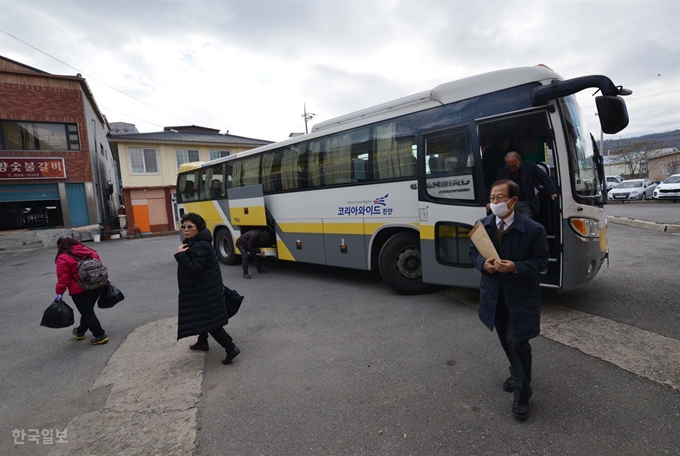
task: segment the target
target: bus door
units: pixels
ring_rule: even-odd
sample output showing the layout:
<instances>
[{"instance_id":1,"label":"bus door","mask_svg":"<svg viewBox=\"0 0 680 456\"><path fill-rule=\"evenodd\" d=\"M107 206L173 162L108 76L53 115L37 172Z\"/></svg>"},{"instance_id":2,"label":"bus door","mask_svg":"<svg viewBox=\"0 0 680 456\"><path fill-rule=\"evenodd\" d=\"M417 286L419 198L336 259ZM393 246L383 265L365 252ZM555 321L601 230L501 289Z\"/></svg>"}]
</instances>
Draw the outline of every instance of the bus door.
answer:
<instances>
[{"instance_id":1,"label":"bus door","mask_svg":"<svg viewBox=\"0 0 680 456\"><path fill-rule=\"evenodd\" d=\"M485 207L480 207L478 201L483 191L483 185L475 170L475 150L479 150L471 124L428 134L421 137L419 149L420 170L418 180L420 241L423 283L470 287L477 287L479 283L479 274L469 258L469 233L476 221L486 215Z\"/></svg>"},{"instance_id":2,"label":"bus door","mask_svg":"<svg viewBox=\"0 0 680 456\"><path fill-rule=\"evenodd\" d=\"M557 189L558 197L554 202L538 180L533 191L538 199L539 209L536 219L546 229L549 251L548 269L540 274L541 285L560 288L563 257L561 227L562 223L560 191L562 187L559 180L559 161L556 156L555 137L548 111L541 108L511 115L499 116L478 122L478 136L481 148L484 152L482 162L488 151L491 157L491 152L499 146L499 139L506 139L509 148L515 149L522 157L522 161L530 161L536 163L539 170L547 174ZM488 168L488 163L496 163L494 159L488 159L485 168ZM493 183L486 182L487 188Z\"/></svg>"},{"instance_id":3,"label":"bus door","mask_svg":"<svg viewBox=\"0 0 680 456\"><path fill-rule=\"evenodd\" d=\"M263 188L261 184L254 185L228 188L227 195L229 202L229 220L232 226L238 227L242 229L249 227L261 227L265 228L267 226L266 213L263 192Z\"/></svg>"}]
</instances>

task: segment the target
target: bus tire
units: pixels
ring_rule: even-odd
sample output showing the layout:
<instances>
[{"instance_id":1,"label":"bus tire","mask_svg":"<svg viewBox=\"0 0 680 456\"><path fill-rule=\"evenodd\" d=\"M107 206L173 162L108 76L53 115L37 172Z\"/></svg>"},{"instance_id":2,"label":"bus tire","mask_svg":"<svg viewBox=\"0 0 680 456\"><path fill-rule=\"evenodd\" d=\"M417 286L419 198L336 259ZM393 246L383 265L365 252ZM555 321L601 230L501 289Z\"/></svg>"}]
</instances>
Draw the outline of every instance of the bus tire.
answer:
<instances>
[{"instance_id":1,"label":"bus tire","mask_svg":"<svg viewBox=\"0 0 680 456\"><path fill-rule=\"evenodd\" d=\"M421 294L426 292L431 288L422 282L422 265L419 239L417 233L401 232L388 239L381 249L379 256L379 267L381 276L388 286L400 294L405 295Z\"/></svg>"},{"instance_id":2,"label":"bus tire","mask_svg":"<svg viewBox=\"0 0 680 456\"><path fill-rule=\"evenodd\" d=\"M235 264L236 260L236 255L232 238L228 229L222 229L218 230L215 236L215 248L219 261L227 265Z\"/></svg>"}]
</instances>

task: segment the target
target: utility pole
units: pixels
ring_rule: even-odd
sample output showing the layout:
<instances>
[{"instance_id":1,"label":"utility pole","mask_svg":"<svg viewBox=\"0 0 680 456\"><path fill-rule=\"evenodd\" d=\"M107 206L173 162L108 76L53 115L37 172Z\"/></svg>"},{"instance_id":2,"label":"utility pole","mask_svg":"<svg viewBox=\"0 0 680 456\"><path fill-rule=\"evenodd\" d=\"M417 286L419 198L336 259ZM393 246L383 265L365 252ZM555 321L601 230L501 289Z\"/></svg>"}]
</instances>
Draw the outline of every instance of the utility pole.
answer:
<instances>
[{"instance_id":1,"label":"utility pole","mask_svg":"<svg viewBox=\"0 0 680 456\"><path fill-rule=\"evenodd\" d=\"M306 103L303 104L304 110L304 112L302 116L304 118L305 126L305 133L308 134L308 120L310 120L317 114L312 113L308 113L306 110Z\"/></svg>"}]
</instances>

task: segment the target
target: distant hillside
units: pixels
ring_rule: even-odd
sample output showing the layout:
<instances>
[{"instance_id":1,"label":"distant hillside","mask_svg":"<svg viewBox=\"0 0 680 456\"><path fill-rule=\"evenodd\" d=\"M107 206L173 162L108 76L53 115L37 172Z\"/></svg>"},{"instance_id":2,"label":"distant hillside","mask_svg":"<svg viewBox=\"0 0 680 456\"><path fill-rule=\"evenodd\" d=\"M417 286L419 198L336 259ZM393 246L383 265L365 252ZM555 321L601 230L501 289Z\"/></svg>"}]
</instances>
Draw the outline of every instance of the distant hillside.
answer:
<instances>
[{"instance_id":1,"label":"distant hillside","mask_svg":"<svg viewBox=\"0 0 680 456\"><path fill-rule=\"evenodd\" d=\"M674 131L652 134L636 137L616 139L605 139L603 148L606 155L615 151L627 148L633 143L645 141L651 141L657 144L659 149L668 148L675 148L680 150L680 129Z\"/></svg>"}]
</instances>

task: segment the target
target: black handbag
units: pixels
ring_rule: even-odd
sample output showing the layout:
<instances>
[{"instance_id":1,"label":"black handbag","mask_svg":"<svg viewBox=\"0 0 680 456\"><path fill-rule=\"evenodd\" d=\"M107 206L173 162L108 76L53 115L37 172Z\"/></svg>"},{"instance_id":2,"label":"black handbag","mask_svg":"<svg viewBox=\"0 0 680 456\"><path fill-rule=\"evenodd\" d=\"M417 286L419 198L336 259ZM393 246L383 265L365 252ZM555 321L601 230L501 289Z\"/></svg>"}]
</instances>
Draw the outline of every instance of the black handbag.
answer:
<instances>
[{"instance_id":1,"label":"black handbag","mask_svg":"<svg viewBox=\"0 0 680 456\"><path fill-rule=\"evenodd\" d=\"M244 297L234 290L232 290L225 286L223 286L224 289L225 301L227 312L229 318L233 317L238 311L244 298Z\"/></svg>"},{"instance_id":2,"label":"black handbag","mask_svg":"<svg viewBox=\"0 0 680 456\"><path fill-rule=\"evenodd\" d=\"M74 324L74 313L71 307L62 300L54 300L44 312L40 325L49 328L61 328L68 327Z\"/></svg>"},{"instance_id":3,"label":"black handbag","mask_svg":"<svg viewBox=\"0 0 680 456\"><path fill-rule=\"evenodd\" d=\"M124 295L119 289L109 282L101 288L102 290L97 303L99 308L103 308L102 309L114 307L120 301L124 300Z\"/></svg>"}]
</instances>

